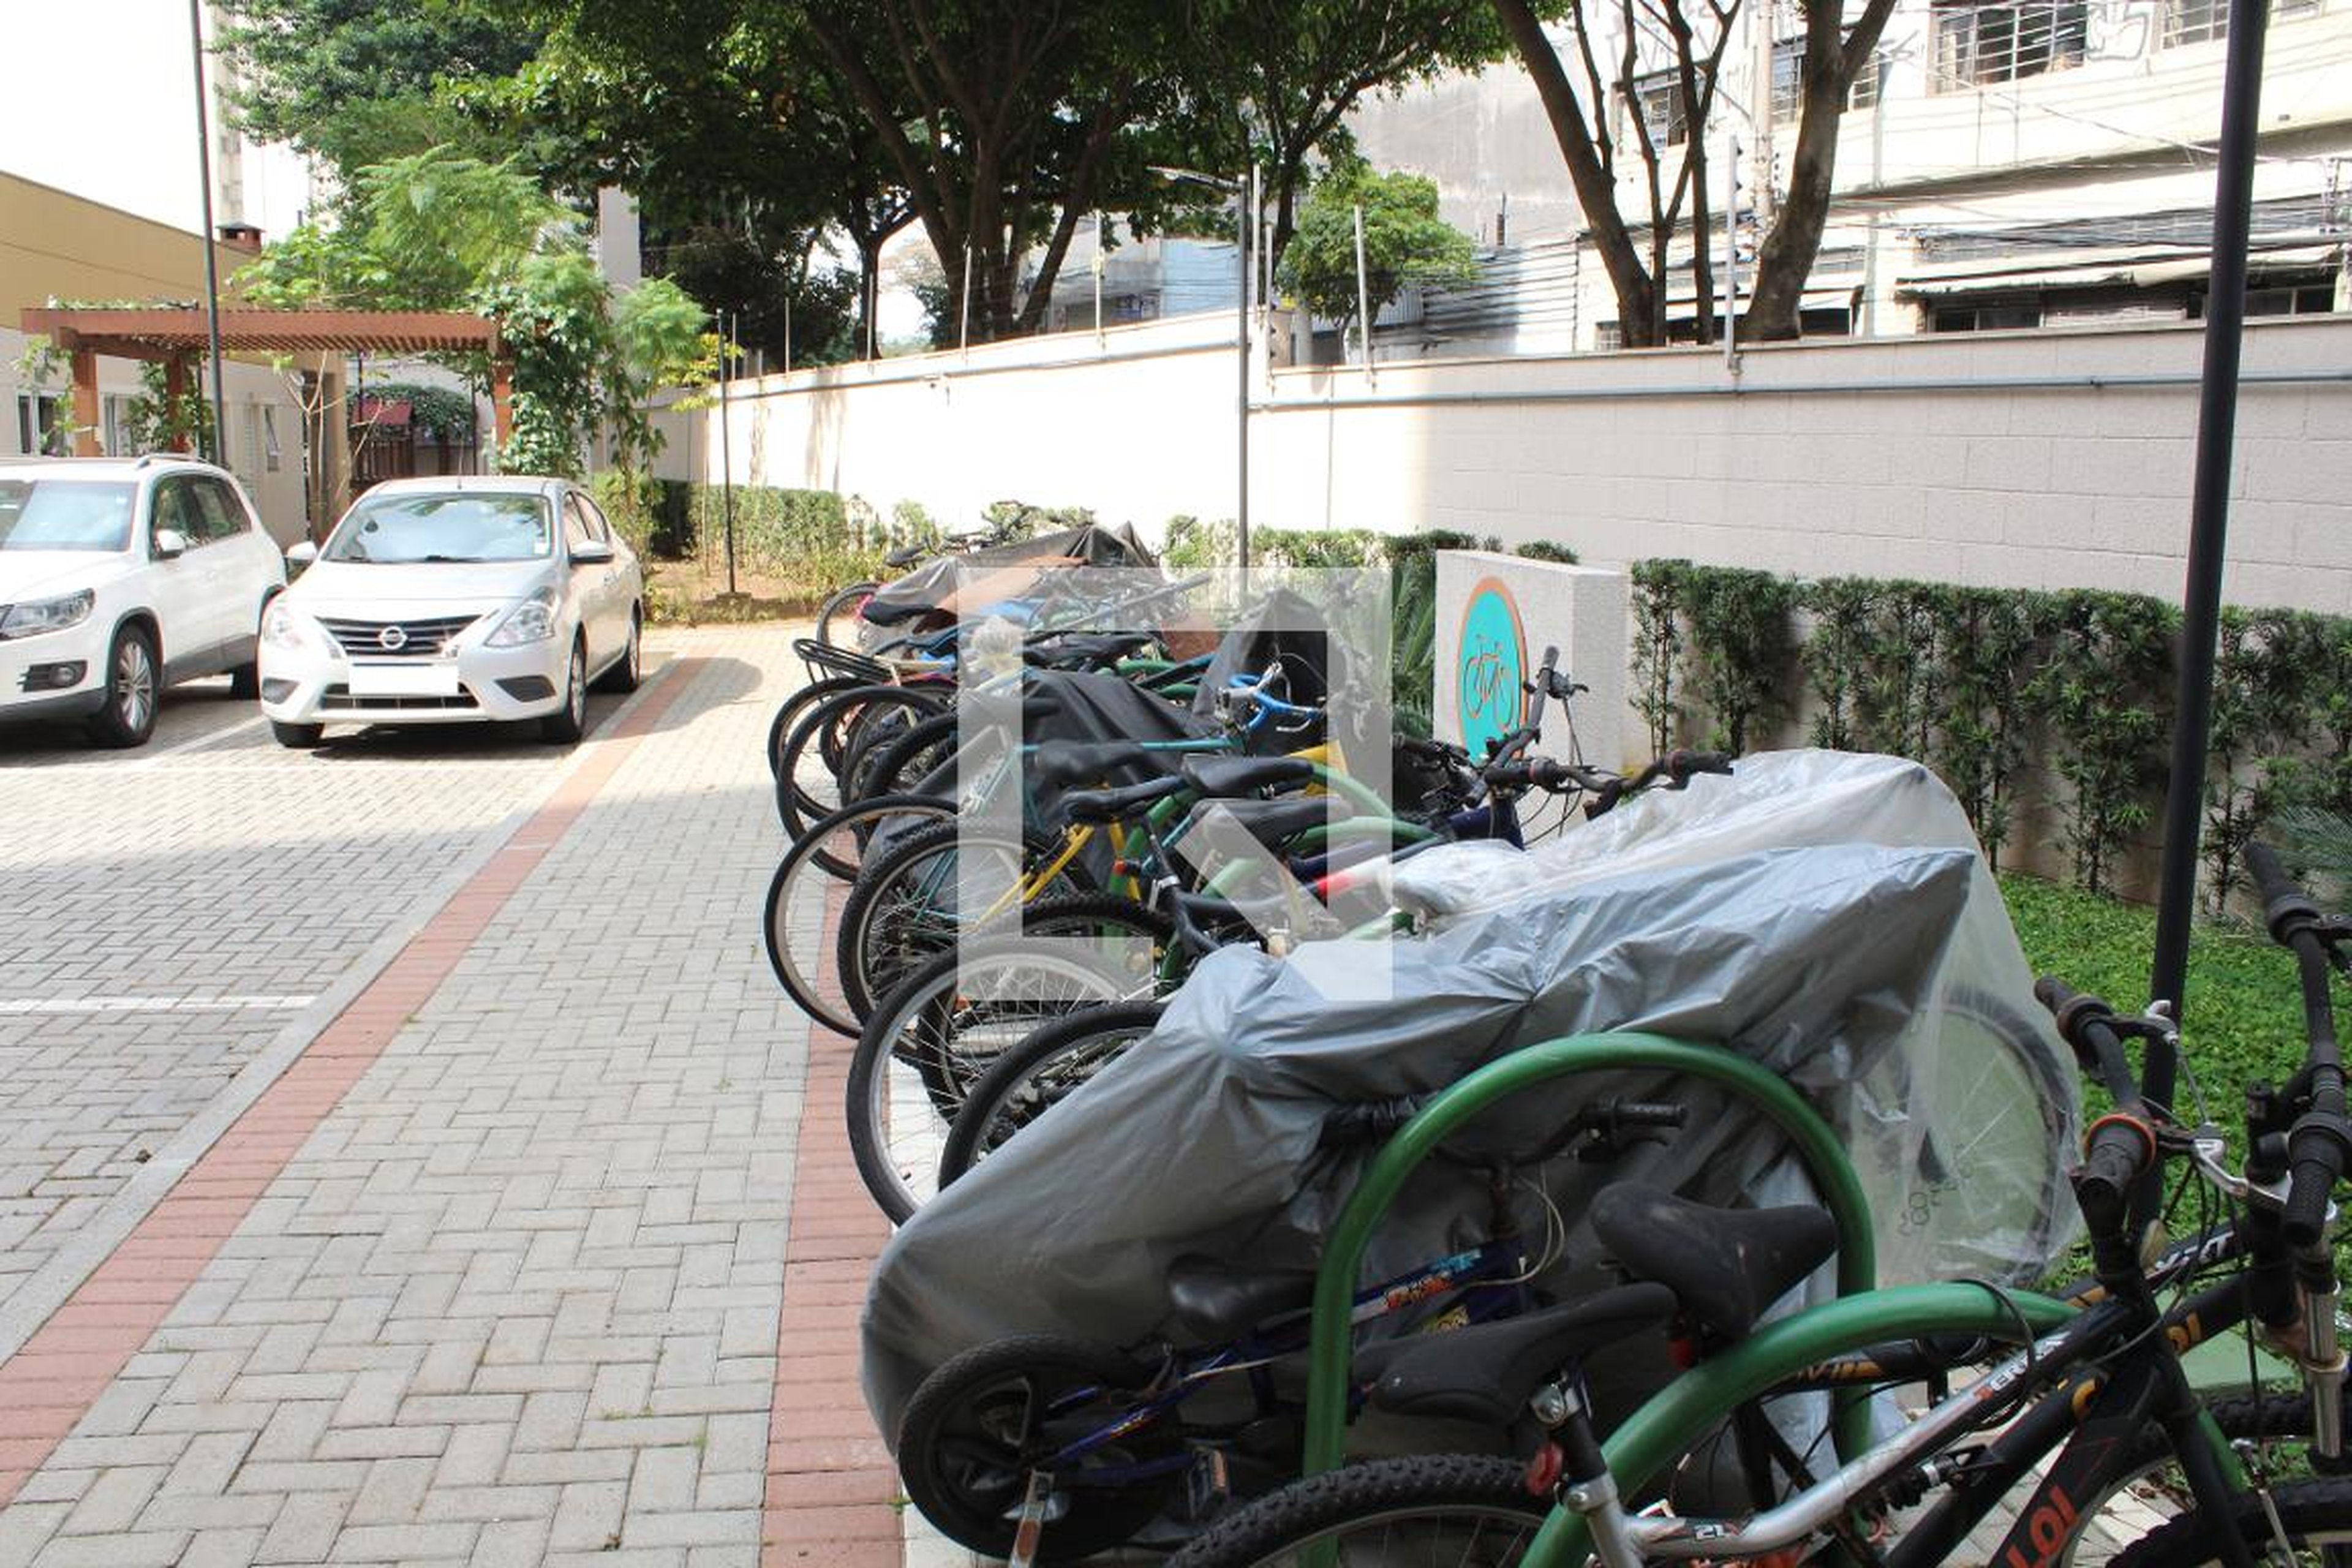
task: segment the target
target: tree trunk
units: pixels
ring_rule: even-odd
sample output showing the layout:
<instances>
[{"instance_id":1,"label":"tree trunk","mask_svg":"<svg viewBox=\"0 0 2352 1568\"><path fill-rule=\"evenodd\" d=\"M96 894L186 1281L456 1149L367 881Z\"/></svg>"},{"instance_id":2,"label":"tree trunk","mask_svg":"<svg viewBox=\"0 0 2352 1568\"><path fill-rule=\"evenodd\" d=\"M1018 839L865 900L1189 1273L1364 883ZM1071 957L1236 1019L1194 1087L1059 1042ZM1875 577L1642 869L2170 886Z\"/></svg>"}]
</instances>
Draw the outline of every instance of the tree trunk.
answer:
<instances>
[{"instance_id":1,"label":"tree trunk","mask_svg":"<svg viewBox=\"0 0 2352 1568\"><path fill-rule=\"evenodd\" d=\"M1872 0L1849 33L1842 33L1842 8L1837 0L1805 0L1806 33L1801 84L1801 112L1788 191L1759 254L1751 305L1741 320L1741 336L1754 342L1799 337L1803 290L1818 253L1832 192L1839 131L1853 79L1874 49L1895 0Z\"/></svg>"},{"instance_id":2,"label":"tree trunk","mask_svg":"<svg viewBox=\"0 0 2352 1568\"><path fill-rule=\"evenodd\" d=\"M1652 324L1657 313L1658 289L1617 208L1613 180L1601 162L1591 126L1528 0L1493 0L1496 13L1537 89L1566 163L1595 248L1599 251L1618 300L1621 332L1628 347L1653 342ZM1606 104L1596 106L1596 114L1606 116Z\"/></svg>"}]
</instances>

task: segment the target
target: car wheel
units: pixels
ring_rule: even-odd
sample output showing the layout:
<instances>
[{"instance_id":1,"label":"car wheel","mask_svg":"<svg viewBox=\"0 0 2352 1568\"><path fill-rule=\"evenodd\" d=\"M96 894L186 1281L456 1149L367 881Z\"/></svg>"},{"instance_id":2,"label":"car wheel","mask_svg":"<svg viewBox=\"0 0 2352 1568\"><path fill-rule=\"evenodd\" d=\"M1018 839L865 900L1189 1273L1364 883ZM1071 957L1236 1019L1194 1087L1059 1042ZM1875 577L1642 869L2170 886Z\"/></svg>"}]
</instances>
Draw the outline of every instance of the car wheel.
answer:
<instances>
[{"instance_id":1,"label":"car wheel","mask_svg":"<svg viewBox=\"0 0 2352 1568\"><path fill-rule=\"evenodd\" d=\"M108 656L104 704L89 723L93 743L109 748L133 748L146 743L154 728L160 682L153 635L142 626L133 624L118 629Z\"/></svg>"},{"instance_id":2,"label":"car wheel","mask_svg":"<svg viewBox=\"0 0 2352 1568\"><path fill-rule=\"evenodd\" d=\"M604 674L599 682L603 689L616 693L628 693L636 690L642 679L642 609L633 606L627 639L622 657Z\"/></svg>"},{"instance_id":3,"label":"car wheel","mask_svg":"<svg viewBox=\"0 0 2352 1568\"><path fill-rule=\"evenodd\" d=\"M541 720L541 738L550 743L569 744L577 742L584 732L587 679L584 643L575 637L571 655L563 708Z\"/></svg>"},{"instance_id":4,"label":"car wheel","mask_svg":"<svg viewBox=\"0 0 2352 1568\"><path fill-rule=\"evenodd\" d=\"M257 621L257 643L255 658L230 670L230 696L236 700L257 700L260 694L260 679L258 666L258 633L260 626L267 619L271 601L277 596L274 593L264 598L259 616Z\"/></svg>"},{"instance_id":5,"label":"car wheel","mask_svg":"<svg viewBox=\"0 0 2352 1568\"><path fill-rule=\"evenodd\" d=\"M316 723L298 723L271 721L272 735L279 745L291 749L308 750L320 745L323 733L323 725Z\"/></svg>"}]
</instances>

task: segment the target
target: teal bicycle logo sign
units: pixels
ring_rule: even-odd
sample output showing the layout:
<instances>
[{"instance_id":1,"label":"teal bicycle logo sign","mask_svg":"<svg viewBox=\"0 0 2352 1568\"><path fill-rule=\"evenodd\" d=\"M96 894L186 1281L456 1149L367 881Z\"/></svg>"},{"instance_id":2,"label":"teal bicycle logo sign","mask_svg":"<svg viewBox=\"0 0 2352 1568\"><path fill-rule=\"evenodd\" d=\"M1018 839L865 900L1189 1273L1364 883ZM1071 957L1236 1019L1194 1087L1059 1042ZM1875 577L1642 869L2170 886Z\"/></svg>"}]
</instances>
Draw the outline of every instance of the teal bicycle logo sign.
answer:
<instances>
[{"instance_id":1,"label":"teal bicycle logo sign","mask_svg":"<svg viewBox=\"0 0 2352 1568\"><path fill-rule=\"evenodd\" d=\"M1457 651L1458 708L1464 744L1475 756L1488 744L1520 724L1525 700L1526 658L1523 628L1516 601L1506 584L1491 576L1481 580L1474 588L1466 604Z\"/></svg>"}]
</instances>

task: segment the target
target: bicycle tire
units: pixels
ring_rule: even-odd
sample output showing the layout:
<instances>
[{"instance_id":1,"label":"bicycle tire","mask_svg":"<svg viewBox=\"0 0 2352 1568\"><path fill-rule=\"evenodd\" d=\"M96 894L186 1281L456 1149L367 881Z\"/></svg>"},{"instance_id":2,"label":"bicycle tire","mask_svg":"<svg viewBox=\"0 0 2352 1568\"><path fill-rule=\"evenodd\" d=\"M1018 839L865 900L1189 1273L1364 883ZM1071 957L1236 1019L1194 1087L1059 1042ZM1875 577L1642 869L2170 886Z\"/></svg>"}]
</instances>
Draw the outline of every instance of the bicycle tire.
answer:
<instances>
[{"instance_id":1,"label":"bicycle tire","mask_svg":"<svg viewBox=\"0 0 2352 1568\"><path fill-rule=\"evenodd\" d=\"M882 586L877 580L864 580L837 590L824 602L817 614L815 628L818 642L828 647L839 646L835 634L836 624L846 615L853 625L866 601Z\"/></svg>"},{"instance_id":2,"label":"bicycle tire","mask_svg":"<svg viewBox=\"0 0 2352 1568\"><path fill-rule=\"evenodd\" d=\"M865 685L834 694L803 713L779 754L775 783L778 815L789 839L796 839L810 823L840 808L845 803L837 773L860 726L883 711L921 710L924 716L936 710L940 700L931 694L896 685Z\"/></svg>"},{"instance_id":3,"label":"bicycle tire","mask_svg":"<svg viewBox=\"0 0 2352 1568\"><path fill-rule=\"evenodd\" d=\"M2294 1483L2273 1489L2267 1496L2250 1490L2238 1495L2226 1520L2209 1518L2204 1510L2191 1510L2150 1532L2116 1557L2113 1568L2187 1568L2218 1562L2225 1531L2236 1535L2257 1562L2276 1561L2273 1551L2282 1531L2300 1560L2341 1563L2352 1560L2352 1480L2339 1479Z\"/></svg>"},{"instance_id":4,"label":"bicycle tire","mask_svg":"<svg viewBox=\"0 0 2352 1568\"><path fill-rule=\"evenodd\" d=\"M1156 1026L1166 1004L1157 999L1096 1007L1043 1026L994 1062L971 1083L951 1125L940 1158L937 1184L942 1191L1032 1121L1091 1079L1097 1071Z\"/></svg>"},{"instance_id":5,"label":"bicycle tire","mask_svg":"<svg viewBox=\"0 0 2352 1568\"><path fill-rule=\"evenodd\" d=\"M850 770L858 796L927 793L920 787L961 750L961 716L951 710L908 726L860 759Z\"/></svg>"},{"instance_id":6,"label":"bicycle tire","mask_svg":"<svg viewBox=\"0 0 2352 1568\"><path fill-rule=\"evenodd\" d=\"M766 748L772 780L779 776L784 746L797 722L815 702L868 683L846 675L825 678L798 689L780 704L770 726Z\"/></svg>"},{"instance_id":7,"label":"bicycle tire","mask_svg":"<svg viewBox=\"0 0 2352 1568\"><path fill-rule=\"evenodd\" d=\"M894 1223L902 1223L925 1201L938 1168L940 1145L971 1084L1001 1050L1008 1048L1048 1018L1100 1002L1118 1000L1149 978L1149 951L1074 952L1061 946L1040 947L1034 938L1061 934L1109 935L1115 921L1100 900L1080 900L1029 910L1021 937L992 939L940 953L883 999L861 1032L848 1068L844 1105L854 1162L869 1194ZM1150 932L1134 928L1118 934L1152 942Z\"/></svg>"},{"instance_id":8,"label":"bicycle tire","mask_svg":"<svg viewBox=\"0 0 2352 1568\"><path fill-rule=\"evenodd\" d=\"M835 773L843 804L893 791L877 783L878 763L903 737L943 719L952 719L956 710L950 697L927 692L931 710L919 716L911 709L881 709L859 715L845 738ZM952 691L951 688L937 688L939 693Z\"/></svg>"},{"instance_id":9,"label":"bicycle tire","mask_svg":"<svg viewBox=\"0 0 2352 1568\"><path fill-rule=\"evenodd\" d=\"M870 1016L877 1000L921 961L976 929L953 906L961 855L982 855L1009 873L1016 867L1022 874L1051 859L1059 847L1041 836L1025 832L1017 847L1009 839L972 831L960 821L930 825L902 836L859 873L842 909L835 949L836 974L849 1009L862 1021ZM1097 891L1093 876L1075 858L1039 893L1039 899Z\"/></svg>"},{"instance_id":10,"label":"bicycle tire","mask_svg":"<svg viewBox=\"0 0 2352 1568\"><path fill-rule=\"evenodd\" d=\"M1550 1498L1529 1494L1524 1466L1496 1457L1426 1455L1380 1460L1333 1470L1279 1489L1220 1520L1171 1557L1168 1568L1234 1568L1295 1561L1316 1547L1328 1548L1325 1561L1349 1568L1367 1563L1447 1563L1454 1568L1507 1568L1550 1513ZM1381 1550L1349 1549L1345 1538L1353 1532L1374 1536Z\"/></svg>"},{"instance_id":11,"label":"bicycle tire","mask_svg":"<svg viewBox=\"0 0 2352 1568\"><path fill-rule=\"evenodd\" d=\"M870 844L873 829L892 819L951 818L953 805L931 796L889 796L856 804L818 820L788 849L770 882L762 910L762 937L771 966L790 998L814 1022L855 1039L860 1026L829 970L833 951L828 927L839 911L826 907L836 896L844 898L857 865L845 858L845 848Z\"/></svg>"},{"instance_id":12,"label":"bicycle tire","mask_svg":"<svg viewBox=\"0 0 2352 1568\"><path fill-rule=\"evenodd\" d=\"M972 1551L995 1560L1009 1556L1030 1466L1064 1433L1077 1436L1101 1424L1100 1412L1123 1406L1122 1394L1140 1394L1153 1371L1112 1347L1068 1336L1029 1333L968 1349L939 1366L918 1387L902 1415L895 1450L908 1501L942 1533ZM1063 1493L1065 1512L1043 1531L1036 1561L1055 1564L1094 1554L1128 1541L1159 1512L1179 1477L1173 1474L1122 1489L1073 1487ZM1148 1422L1089 1457L1099 1466L1171 1458L1181 1447L1172 1421Z\"/></svg>"}]
</instances>

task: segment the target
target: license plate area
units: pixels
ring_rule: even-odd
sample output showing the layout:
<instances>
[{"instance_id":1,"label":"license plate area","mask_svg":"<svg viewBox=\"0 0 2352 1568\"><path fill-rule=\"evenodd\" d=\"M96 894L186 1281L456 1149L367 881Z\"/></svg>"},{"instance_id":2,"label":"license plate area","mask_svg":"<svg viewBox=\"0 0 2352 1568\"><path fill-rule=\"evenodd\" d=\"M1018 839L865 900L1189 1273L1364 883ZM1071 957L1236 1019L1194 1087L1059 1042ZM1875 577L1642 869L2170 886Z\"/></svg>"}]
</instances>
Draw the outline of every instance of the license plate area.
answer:
<instances>
[{"instance_id":1,"label":"license plate area","mask_svg":"<svg viewBox=\"0 0 2352 1568\"><path fill-rule=\"evenodd\" d=\"M425 664L373 665L354 663L350 672L349 689L354 698L383 697L447 697L458 695L459 688L458 671L455 664Z\"/></svg>"}]
</instances>

